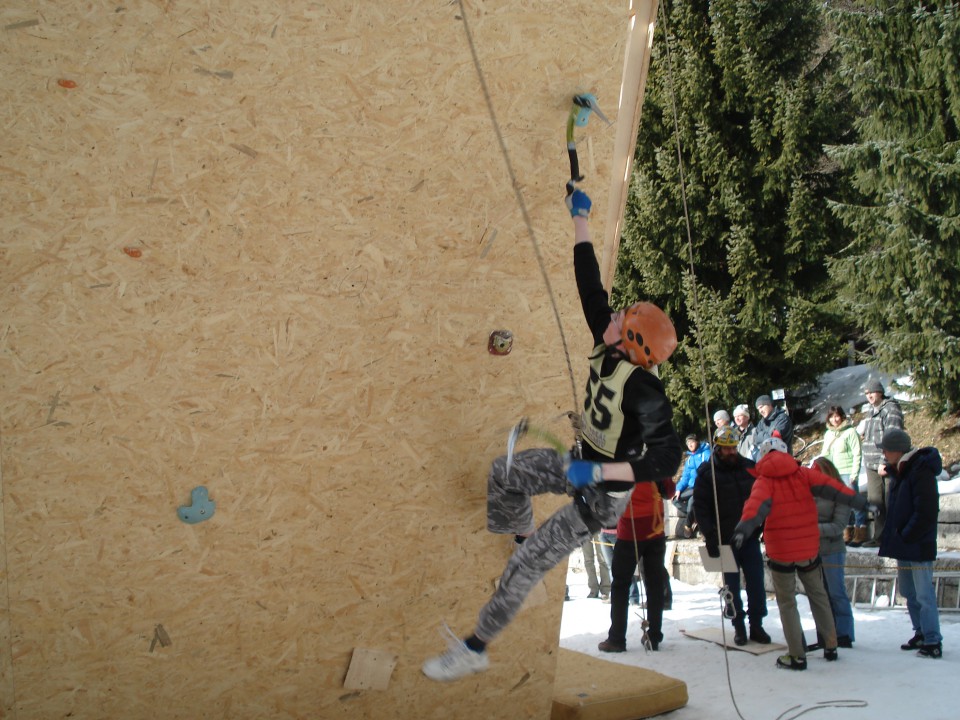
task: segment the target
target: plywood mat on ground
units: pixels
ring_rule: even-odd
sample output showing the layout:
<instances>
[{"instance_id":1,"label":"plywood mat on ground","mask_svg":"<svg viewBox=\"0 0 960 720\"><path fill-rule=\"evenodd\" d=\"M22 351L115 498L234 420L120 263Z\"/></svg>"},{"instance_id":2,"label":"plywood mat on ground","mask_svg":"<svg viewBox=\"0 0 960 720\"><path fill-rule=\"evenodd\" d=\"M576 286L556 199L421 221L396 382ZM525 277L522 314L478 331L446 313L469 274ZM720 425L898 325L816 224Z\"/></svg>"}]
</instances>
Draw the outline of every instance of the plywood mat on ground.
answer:
<instances>
[{"instance_id":1,"label":"plywood mat on ground","mask_svg":"<svg viewBox=\"0 0 960 720\"><path fill-rule=\"evenodd\" d=\"M702 640L715 643L732 650L742 651L757 655L773 652L787 651L787 646L779 643L761 644L750 640L746 645L740 646L736 645L733 640L733 630L727 627L724 639L724 629L715 627L704 628L682 629L683 634L692 639Z\"/></svg>"},{"instance_id":2,"label":"plywood mat on ground","mask_svg":"<svg viewBox=\"0 0 960 720\"><path fill-rule=\"evenodd\" d=\"M2 319L0 326L0 471L3 542L0 635L0 714L18 718L504 718L549 717L564 569L545 578L552 601L530 609L495 645L490 673L444 687L421 677L420 662L443 648L440 623L467 632L510 551L510 541L485 532L485 475L511 424L525 414L563 434L558 417L575 404L555 318L535 256L540 250L578 370L588 350L570 265L571 229L561 198L568 170L563 128L572 94L592 90L615 121L628 19L627 2L463 2L401 2L65 2L10 0L0 8L0 82L4 95L0 160ZM597 207L605 205L614 127L595 122L579 132L581 165ZM342 685L357 648L397 661L376 679L385 690L347 690ZM214 517L195 526L179 522L176 511L201 484L217 504ZM499 327L513 330L516 347L506 358L487 354L487 335ZM469 28L497 122L493 124L466 32Z\"/></svg>"},{"instance_id":3,"label":"plywood mat on ground","mask_svg":"<svg viewBox=\"0 0 960 720\"><path fill-rule=\"evenodd\" d=\"M551 720L637 720L661 715L685 706L688 702L687 686L684 682L649 669L630 666L593 657L589 655L561 648L556 669L556 685Z\"/></svg>"}]
</instances>

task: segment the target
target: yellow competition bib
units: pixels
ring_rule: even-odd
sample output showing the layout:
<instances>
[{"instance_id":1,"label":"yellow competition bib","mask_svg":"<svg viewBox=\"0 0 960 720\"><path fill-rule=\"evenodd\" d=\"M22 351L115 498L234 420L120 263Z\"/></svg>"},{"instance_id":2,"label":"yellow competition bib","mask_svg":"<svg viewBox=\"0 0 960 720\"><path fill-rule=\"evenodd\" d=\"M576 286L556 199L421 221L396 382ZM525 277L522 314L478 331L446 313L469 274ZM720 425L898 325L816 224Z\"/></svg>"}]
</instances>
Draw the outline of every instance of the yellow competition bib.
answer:
<instances>
[{"instance_id":1,"label":"yellow competition bib","mask_svg":"<svg viewBox=\"0 0 960 720\"><path fill-rule=\"evenodd\" d=\"M629 377L638 367L626 362L617 363L612 374L605 376L601 375L604 358L603 345L598 345L594 350L594 356L591 362L589 379L582 417L582 432L584 440L598 452L607 457L614 458L623 431L624 421L622 406L625 385Z\"/></svg>"}]
</instances>

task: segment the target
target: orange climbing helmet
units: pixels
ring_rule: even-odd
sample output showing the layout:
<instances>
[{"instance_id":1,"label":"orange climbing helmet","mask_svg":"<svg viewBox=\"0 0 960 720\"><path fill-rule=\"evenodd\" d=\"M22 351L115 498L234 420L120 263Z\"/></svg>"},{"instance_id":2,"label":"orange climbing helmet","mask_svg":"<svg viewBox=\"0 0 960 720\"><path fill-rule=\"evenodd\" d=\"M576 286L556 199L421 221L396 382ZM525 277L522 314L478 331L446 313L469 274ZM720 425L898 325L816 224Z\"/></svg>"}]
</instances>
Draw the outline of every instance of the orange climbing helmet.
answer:
<instances>
[{"instance_id":1,"label":"orange climbing helmet","mask_svg":"<svg viewBox=\"0 0 960 720\"><path fill-rule=\"evenodd\" d=\"M625 310L621 328L622 348L631 363L648 369L663 362L669 358L677 346L677 336L672 322L661 309L649 302L639 302L632 305Z\"/></svg>"}]
</instances>

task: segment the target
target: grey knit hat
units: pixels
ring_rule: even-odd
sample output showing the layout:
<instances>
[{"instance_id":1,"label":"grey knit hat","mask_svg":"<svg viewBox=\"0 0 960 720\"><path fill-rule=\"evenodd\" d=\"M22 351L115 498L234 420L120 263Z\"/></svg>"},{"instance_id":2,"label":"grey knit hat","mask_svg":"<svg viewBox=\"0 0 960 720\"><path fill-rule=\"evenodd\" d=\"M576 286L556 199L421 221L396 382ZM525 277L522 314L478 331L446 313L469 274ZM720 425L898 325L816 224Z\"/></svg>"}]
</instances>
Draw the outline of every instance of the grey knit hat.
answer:
<instances>
[{"instance_id":1,"label":"grey knit hat","mask_svg":"<svg viewBox=\"0 0 960 720\"><path fill-rule=\"evenodd\" d=\"M878 449L887 451L904 453L909 452L912 446L912 441L908 434L902 430L895 427L884 432L881 442L877 444Z\"/></svg>"},{"instance_id":2,"label":"grey knit hat","mask_svg":"<svg viewBox=\"0 0 960 720\"><path fill-rule=\"evenodd\" d=\"M755 407L758 408L765 405L773 406L773 402L771 396L766 394L758 396L755 402Z\"/></svg>"},{"instance_id":3,"label":"grey knit hat","mask_svg":"<svg viewBox=\"0 0 960 720\"><path fill-rule=\"evenodd\" d=\"M863 393L870 393L875 392L879 393L884 394L885 392L884 388L881 382L877 379L869 379L865 384L863 388Z\"/></svg>"}]
</instances>

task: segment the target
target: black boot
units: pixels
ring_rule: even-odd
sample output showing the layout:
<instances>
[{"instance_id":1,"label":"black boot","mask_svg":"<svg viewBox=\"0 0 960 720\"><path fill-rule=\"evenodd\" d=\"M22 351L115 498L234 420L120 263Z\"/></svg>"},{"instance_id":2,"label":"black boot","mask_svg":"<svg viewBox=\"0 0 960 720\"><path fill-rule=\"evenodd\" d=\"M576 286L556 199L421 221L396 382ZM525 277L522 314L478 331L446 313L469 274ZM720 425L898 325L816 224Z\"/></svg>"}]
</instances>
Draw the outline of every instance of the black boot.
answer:
<instances>
[{"instance_id":1,"label":"black boot","mask_svg":"<svg viewBox=\"0 0 960 720\"><path fill-rule=\"evenodd\" d=\"M748 638L746 628L743 619L738 619L733 621L734 635L734 641L735 645L740 646L746 645Z\"/></svg>"},{"instance_id":2,"label":"black boot","mask_svg":"<svg viewBox=\"0 0 960 720\"><path fill-rule=\"evenodd\" d=\"M800 671L807 670L807 663L805 658L796 658L788 654L779 657L776 662L776 666L779 668Z\"/></svg>"},{"instance_id":3,"label":"black boot","mask_svg":"<svg viewBox=\"0 0 960 720\"><path fill-rule=\"evenodd\" d=\"M917 632L912 638L900 646L902 650L918 650L923 644L924 637L922 633Z\"/></svg>"},{"instance_id":4,"label":"black boot","mask_svg":"<svg viewBox=\"0 0 960 720\"><path fill-rule=\"evenodd\" d=\"M749 639L760 644L771 644L771 638L764 630L761 625L757 624L755 625L751 624L750 628Z\"/></svg>"},{"instance_id":5,"label":"black boot","mask_svg":"<svg viewBox=\"0 0 960 720\"><path fill-rule=\"evenodd\" d=\"M626 651L626 647L625 643L619 643L608 639L598 643L598 651L609 653L621 653Z\"/></svg>"}]
</instances>

